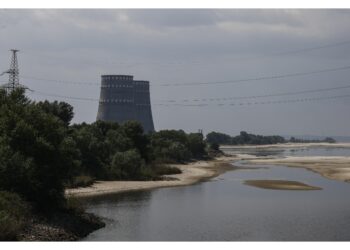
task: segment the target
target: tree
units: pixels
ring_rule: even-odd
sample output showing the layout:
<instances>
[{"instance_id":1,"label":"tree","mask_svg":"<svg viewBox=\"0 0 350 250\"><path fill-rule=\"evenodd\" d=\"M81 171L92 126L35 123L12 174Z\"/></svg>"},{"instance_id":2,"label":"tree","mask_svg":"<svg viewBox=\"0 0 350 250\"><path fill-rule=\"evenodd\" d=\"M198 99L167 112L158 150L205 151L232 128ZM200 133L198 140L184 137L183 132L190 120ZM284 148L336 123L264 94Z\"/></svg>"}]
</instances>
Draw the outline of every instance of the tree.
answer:
<instances>
[{"instance_id":1,"label":"tree","mask_svg":"<svg viewBox=\"0 0 350 250\"><path fill-rule=\"evenodd\" d=\"M66 126L68 126L74 116L73 108L70 104L63 102L59 102L55 101L51 103L46 100L46 101L38 103L39 107L40 107L46 112L54 115L63 121Z\"/></svg>"},{"instance_id":2,"label":"tree","mask_svg":"<svg viewBox=\"0 0 350 250\"><path fill-rule=\"evenodd\" d=\"M114 156L113 157L112 163L110 167L110 176L114 179L134 179L140 177L140 173L142 165L143 164L142 159L139 153L135 150L129 150L125 152L116 152Z\"/></svg>"},{"instance_id":3,"label":"tree","mask_svg":"<svg viewBox=\"0 0 350 250\"><path fill-rule=\"evenodd\" d=\"M202 157L202 156L206 155L206 150L205 152L206 144L203 139L204 139L202 134L200 133L191 133L189 134L188 135L188 143L189 149L193 157L198 158Z\"/></svg>"},{"instance_id":4,"label":"tree","mask_svg":"<svg viewBox=\"0 0 350 250\"><path fill-rule=\"evenodd\" d=\"M232 140L231 136L228 135L223 133L215 132L211 132L206 136L206 140L210 145L210 143L225 144L231 144Z\"/></svg>"},{"instance_id":5,"label":"tree","mask_svg":"<svg viewBox=\"0 0 350 250\"><path fill-rule=\"evenodd\" d=\"M25 198L42 208L56 207L64 204L64 183L69 177L70 170L75 167L79 166L79 152L73 139L67 135L67 130L65 122L39 105L28 100L24 95L24 90L19 89L8 94L0 90L0 189L21 194Z\"/></svg>"},{"instance_id":6,"label":"tree","mask_svg":"<svg viewBox=\"0 0 350 250\"><path fill-rule=\"evenodd\" d=\"M211 150L218 151L219 149L219 144L215 143L210 143L209 147L210 147Z\"/></svg>"}]
</instances>

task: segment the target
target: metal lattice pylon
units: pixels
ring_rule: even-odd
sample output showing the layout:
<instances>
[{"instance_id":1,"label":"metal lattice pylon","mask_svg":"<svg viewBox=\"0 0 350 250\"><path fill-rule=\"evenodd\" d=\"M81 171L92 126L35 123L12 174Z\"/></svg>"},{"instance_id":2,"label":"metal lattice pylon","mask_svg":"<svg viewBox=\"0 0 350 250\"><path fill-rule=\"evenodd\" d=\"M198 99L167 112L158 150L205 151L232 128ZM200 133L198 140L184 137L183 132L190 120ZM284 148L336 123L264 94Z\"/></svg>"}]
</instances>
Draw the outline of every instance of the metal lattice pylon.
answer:
<instances>
[{"instance_id":1,"label":"metal lattice pylon","mask_svg":"<svg viewBox=\"0 0 350 250\"><path fill-rule=\"evenodd\" d=\"M12 55L11 60L10 69L2 73L3 74L9 74L9 79L8 83L1 86L1 87L5 89L7 93L11 92L16 89L18 88L22 88L27 89L27 88L19 83L19 70L18 66L17 53L19 50L15 49L11 49Z\"/></svg>"},{"instance_id":2,"label":"metal lattice pylon","mask_svg":"<svg viewBox=\"0 0 350 250\"><path fill-rule=\"evenodd\" d=\"M20 50L12 49L12 56L11 61L10 68L8 72L9 76L9 80L8 84L12 87L12 91L13 90L18 87L19 87L19 71L18 67L17 52Z\"/></svg>"}]
</instances>

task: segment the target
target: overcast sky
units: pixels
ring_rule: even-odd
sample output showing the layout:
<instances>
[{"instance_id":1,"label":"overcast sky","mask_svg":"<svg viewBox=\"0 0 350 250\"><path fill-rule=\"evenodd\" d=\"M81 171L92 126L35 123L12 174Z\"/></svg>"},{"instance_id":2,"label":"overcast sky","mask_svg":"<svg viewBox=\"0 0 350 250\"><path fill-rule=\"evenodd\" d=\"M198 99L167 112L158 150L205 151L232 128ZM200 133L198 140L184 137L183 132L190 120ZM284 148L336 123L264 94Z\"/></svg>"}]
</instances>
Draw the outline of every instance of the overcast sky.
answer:
<instances>
[{"instance_id":1,"label":"overcast sky","mask_svg":"<svg viewBox=\"0 0 350 250\"><path fill-rule=\"evenodd\" d=\"M57 95L99 99L100 74L133 74L135 79L151 81L151 99L155 129L183 129L188 132L202 129L206 133L215 130L235 135L242 130L257 134L310 135L339 135L350 136L350 118L349 113L350 97L325 100L279 104L253 104L261 102L350 95L350 88L303 94L241 100L193 101L197 99L207 99L263 95L319 89L350 85L350 70L345 70L276 79L219 84L179 86L161 86L167 84L231 81L277 75L289 74L350 66L350 43L339 44L343 42L350 41L350 11L346 10L0 10L0 72L9 68L10 48L17 48L21 50L18 56L22 83L34 90ZM74 122L93 122L96 118L98 103L94 101L59 99L73 104L75 112ZM162 106L163 103L173 104L169 99L181 104L205 104L208 106ZM31 98L38 100L57 98L30 93ZM299 51L303 49L325 46L330 44L338 44L319 49ZM59 82L37 80L33 78L67 81ZM0 82L5 83L8 76L1 76ZM73 84L67 82L87 82L93 84ZM294 50L300 52L282 54ZM238 105L244 103L254 103L251 105Z\"/></svg>"}]
</instances>

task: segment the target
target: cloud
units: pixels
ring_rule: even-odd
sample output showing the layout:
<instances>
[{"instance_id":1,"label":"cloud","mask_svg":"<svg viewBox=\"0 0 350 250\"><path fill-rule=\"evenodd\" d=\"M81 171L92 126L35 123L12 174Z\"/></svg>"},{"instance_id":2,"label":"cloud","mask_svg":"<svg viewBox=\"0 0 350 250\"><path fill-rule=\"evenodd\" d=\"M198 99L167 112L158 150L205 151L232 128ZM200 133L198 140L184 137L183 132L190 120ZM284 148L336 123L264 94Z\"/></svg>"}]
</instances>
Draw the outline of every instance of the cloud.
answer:
<instances>
[{"instance_id":1,"label":"cloud","mask_svg":"<svg viewBox=\"0 0 350 250\"><path fill-rule=\"evenodd\" d=\"M160 88L155 85L161 83L191 82L236 79L273 74L303 71L347 65L350 53L347 45L332 48L282 56L267 56L280 52L324 45L349 40L348 27L350 20L350 10L238 10L221 9L205 10L127 10L123 9L95 10L0 10L0 48L1 54L0 69L7 69L9 62L8 49L15 47L21 49L19 56L21 74L45 78L52 78L62 80L99 82L101 73L117 73L134 74L137 79L147 79L155 84L151 91L153 100L188 98L193 97L218 97L263 94L345 84L349 76L348 72L279 81L269 81L252 84L189 88ZM215 129L233 133L246 128L258 133L268 133L273 132L286 134L329 131L327 133L350 134L345 124L350 123L350 117L340 124L330 120L325 122L320 113L337 109L345 113L345 107L336 103L329 105L325 102L303 106L271 106L244 108L240 110L223 108L191 109L172 108L170 113L166 108L155 107L154 114L155 124L158 129L169 128L182 128L188 130L197 130L200 126L206 130ZM63 95L80 96L99 98L99 87L85 87L26 80L26 84L44 91ZM75 122L92 121L96 118L97 104L73 101L76 113ZM308 119L311 114L317 114L313 126L295 123L295 119ZM346 119L339 115L339 119Z\"/></svg>"}]
</instances>

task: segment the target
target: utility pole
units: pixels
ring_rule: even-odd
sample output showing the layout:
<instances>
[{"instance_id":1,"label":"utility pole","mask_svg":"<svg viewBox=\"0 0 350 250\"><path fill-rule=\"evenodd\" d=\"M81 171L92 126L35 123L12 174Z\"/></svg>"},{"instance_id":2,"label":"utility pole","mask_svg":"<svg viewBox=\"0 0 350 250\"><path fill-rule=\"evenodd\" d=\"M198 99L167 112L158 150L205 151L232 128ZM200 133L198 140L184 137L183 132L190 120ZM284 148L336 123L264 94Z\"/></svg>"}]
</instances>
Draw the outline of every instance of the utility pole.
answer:
<instances>
[{"instance_id":1,"label":"utility pole","mask_svg":"<svg viewBox=\"0 0 350 250\"><path fill-rule=\"evenodd\" d=\"M9 78L8 83L1 86L2 88L6 90L7 93L9 93L18 88L28 89L24 86L19 83L19 70L18 65L17 52L20 50L15 49L11 49L12 54L10 66L10 69L2 73L1 75L5 74L9 74Z\"/></svg>"}]
</instances>

